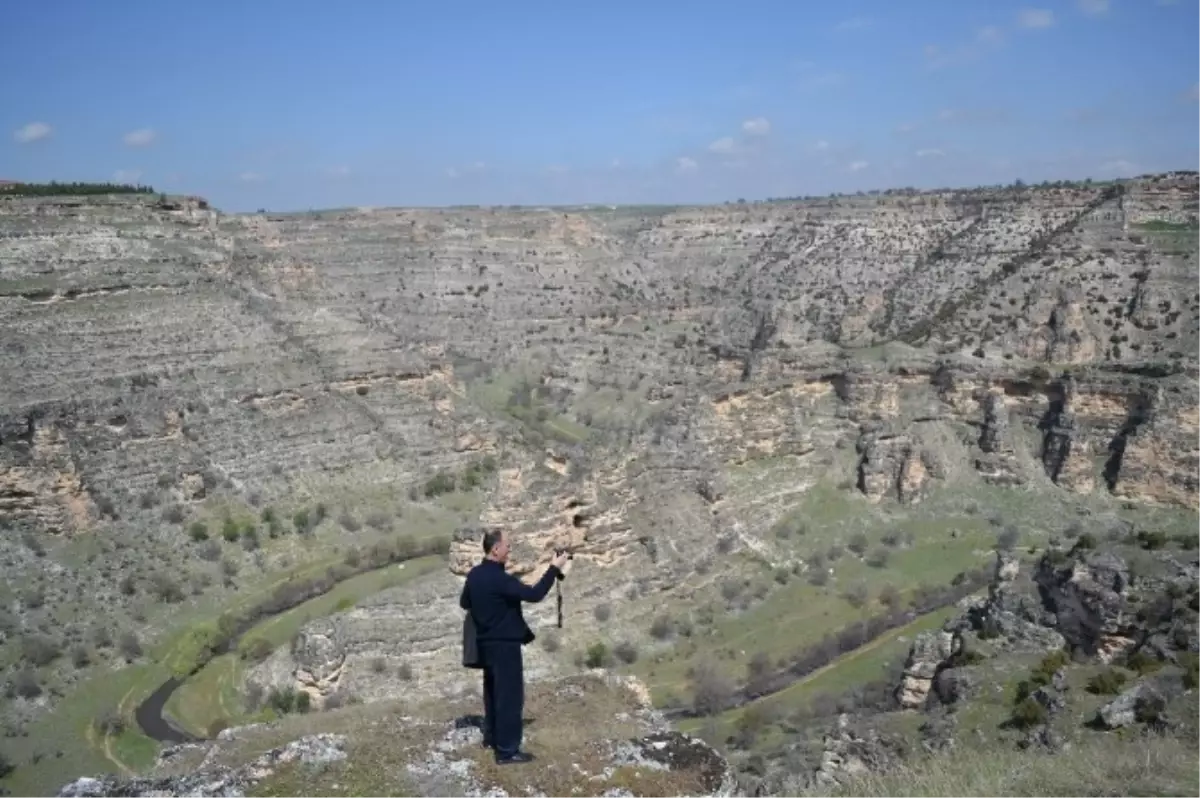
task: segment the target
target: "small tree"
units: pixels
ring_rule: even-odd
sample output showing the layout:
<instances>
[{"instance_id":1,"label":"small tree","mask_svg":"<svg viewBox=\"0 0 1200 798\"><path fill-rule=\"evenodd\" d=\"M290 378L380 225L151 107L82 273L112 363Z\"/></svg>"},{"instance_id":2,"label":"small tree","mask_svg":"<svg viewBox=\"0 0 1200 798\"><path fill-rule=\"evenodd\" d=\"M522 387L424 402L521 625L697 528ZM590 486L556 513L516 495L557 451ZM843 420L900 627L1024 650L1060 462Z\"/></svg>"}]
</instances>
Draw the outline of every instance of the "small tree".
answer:
<instances>
[{"instance_id":1,"label":"small tree","mask_svg":"<svg viewBox=\"0 0 1200 798\"><path fill-rule=\"evenodd\" d=\"M726 708L735 692L732 682L718 670L714 663L706 660L697 665L691 675L691 688L694 710L701 715L714 715Z\"/></svg>"}]
</instances>

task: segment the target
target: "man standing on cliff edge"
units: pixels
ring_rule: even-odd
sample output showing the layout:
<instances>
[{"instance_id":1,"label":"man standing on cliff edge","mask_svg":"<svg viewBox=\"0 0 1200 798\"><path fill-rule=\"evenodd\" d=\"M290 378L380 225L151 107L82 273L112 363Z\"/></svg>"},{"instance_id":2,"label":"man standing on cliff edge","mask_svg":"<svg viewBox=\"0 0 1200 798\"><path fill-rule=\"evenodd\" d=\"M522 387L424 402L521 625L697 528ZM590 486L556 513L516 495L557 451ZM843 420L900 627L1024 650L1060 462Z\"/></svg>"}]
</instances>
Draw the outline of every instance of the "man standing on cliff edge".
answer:
<instances>
[{"instance_id":1,"label":"man standing on cliff edge","mask_svg":"<svg viewBox=\"0 0 1200 798\"><path fill-rule=\"evenodd\" d=\"M484 721L483 728L484 745L493 748L498 765L532 761L533 756L520 750L523 733L524 682L521 647L533 641L535 636L523 618L521 602L537 603L544 599L556 579L563 576L568 557L565 553L554 557L542 578L530 587L505 571L510 545L502 530L488 530L483 537L484 560L468 572L460 599L460 607L468 611L474 624L483 674Z\"/></svg>"}]
</instances>

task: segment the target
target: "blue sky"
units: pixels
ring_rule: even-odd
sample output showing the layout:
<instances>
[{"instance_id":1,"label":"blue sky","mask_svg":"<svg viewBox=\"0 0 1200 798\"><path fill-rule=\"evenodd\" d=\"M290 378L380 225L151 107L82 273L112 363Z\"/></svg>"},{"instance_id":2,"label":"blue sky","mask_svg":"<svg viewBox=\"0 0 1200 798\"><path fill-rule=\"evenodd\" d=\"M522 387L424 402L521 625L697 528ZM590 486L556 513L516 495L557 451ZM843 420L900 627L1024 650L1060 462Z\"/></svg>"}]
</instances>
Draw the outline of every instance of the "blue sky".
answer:
<instances>
[{"instance_id":1,"label":"blue sky","mask_svg":"<svg viewBox=\"0 0 1200 798\"><path fill-rule=\"evenodd\" d=\"M1198 166L1197 88L1200 5L1196 0L739 0L610 0L604 3L540 0L340 0L210 0L200 3L4 0L0 13L0 179L139 179L165 191L201 194L227 210L383 205L708 202L912 185L918 187L1121 175Z\"/></svg>"}]
</instances>

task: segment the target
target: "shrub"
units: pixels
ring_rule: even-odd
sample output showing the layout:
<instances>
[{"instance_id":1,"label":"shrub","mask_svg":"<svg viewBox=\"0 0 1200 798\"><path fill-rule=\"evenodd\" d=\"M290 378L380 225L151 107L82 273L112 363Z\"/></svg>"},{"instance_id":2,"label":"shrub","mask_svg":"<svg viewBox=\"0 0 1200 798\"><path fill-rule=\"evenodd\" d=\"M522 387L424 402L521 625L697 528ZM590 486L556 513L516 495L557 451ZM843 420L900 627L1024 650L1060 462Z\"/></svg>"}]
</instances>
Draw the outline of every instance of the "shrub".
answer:
<instances>
[{"instance_id":1,"label":"shrub","mask_svg":"<svg viewBox=\"0 0 1200 798\"><path fill-rule=\"evenodd\" d=\"M861 583L857 583L843 592L842 596L853 608L862 608L866 603L869 596L868 591L865 585Z\"/></svg>"},{"instance_id":2,"label":"shrub","mask_svg":"<svg viewBox=\"0 0 1200 798\"><path fill-rule=\"evenodd\" d=\"M1150 550L1156 550L1165 547L1168 539L1166 533L1159 531L1148 531L1144 530L1137 533L1136 540L1143 549Z\"/></svg>"},{"instance_id":3,"label":"shrub","mask_svg":"<svg viewBox=\"0 0 1200 798\"><path fill-rule=\"evenodd\" d=\"M783 567L775 569L774 575L774 579L778 584L783 585L787 584L792 574L790 569Z\"/></svg>"},{"instance_id":4,"label":"shrub","mask_svg":"<svg viewBox=\"0 0 1200 798\"><path fill-rule=\"evenodd\" d=\"M1140 675L1144 675L1160 670L1163 664L1160 660L1144 651L1137 651L1126 657L1125 666L1134 671Z\"/></svg>"},{"instance_id":5,"label":"shrub","mask_svg":"<svg viewBox=\"0 0 1200 798\"><path fill-rule=\"evenodd\" d=\"M72 648L71 655L73 665L77 668L83 668L90 664L91 660L90 653L86 647L82 645L77 645Z\"/></svg>"},{"instance_id":6,"label":"shrub","mask_svg":"<svg viewBox=\"0 0 1200 798\"><path fill-rule=\"evenodd\" d=\"M433 498L445 494L454 492L456 485L455 477L451 474L444 472L439 472L427 481L424 487L424 495L428 498Z\"/></svg>"},{"instance_id":7,"label":"shrub","mask_svg":"<svg viewBox=\"0 0 1200 798\"><path fill-rule=\"evenodd\" d=\"M150 582L150 586L153 593L159 600L168 603L177 603L183 600L184 594L181 585L167 574L158 573L151 577Z\"/></svg>"},{"instance_id":8,"label":"shrub","mask_svg":"<svg viewBox=\"0 0 1200 798\"><path fill-rule=\"evenodd\" d=\"M403 681L413 681L415 674L412 665L408 662L402 662L397 668L397 676Z\"/></svg>"},{"instance_id":9,"label":"shrub","mask_svg":"<svg viewBox=\"0 0 1200 798\"><path fill-rule=\"evenodd\" d=\"M344 511L339 517L339 524L346 530L350 532L356 532L361 529L361 525L354 515L348 511Z\"/></svg>"},{"instance_id":10,"label":"shrub","mask_svg":"<svg viewBox=\"0 0 1200 798\"><path fill-rule=\"evenodd\" d=\"M279 686L271 689L267 696L267 705L280 714L286 714L291 712L297 707L298 693L294 688L290 687L279 688Z\"/></svg>"},{"instance_id":11,"label":"shrub","mask_svg":"<svg viewBox=\"0 0 1200 798\"><path fill-rule=\"evenodd\" d=\"M629 641L622 641L615 646L613 652L616 658L624 664L632 664L638 660L638 650L635 644Z\"/></svg>"},{"instance_id":12,"label":"shrub","mask_svg":"<svg viewBox=\"0 0 1200 798\"><path fill-rule=\"evenodd\" d=\"M861 556L867 550L869 543L866 533L860 532L853 534L847 544L847 548L855 554Z\"/></svg>"},{"instance_id":13,"label":"shrub","mask_svg":"<svg viewBox=\"0 0 1200 798\"><path fill-rule=\"evenodd\" d=\"M735 692L732 682L709 661L703 661L694 668L691 675L691 690L693 698L693 709L700 715L714 715L726 708Z\"/></svg>"},{"instance_id":14,"label":"shrub","mask_svg":"<svg viewBox=\"0 0 1200 798\"><path fill-rule=\"evenodd\" d=\"M1178 656L1179 664L1183 670L1183 684L1186 689L1195 689L1200 681L1200 656L1195 652L1182 652Z\"/></svg>"},{"instance_id":15,"label":"shrub","mask_svg":"<svg viewBox=\"0 0 1200 798\"><path fill-rule=\"evenodd\" d=\"M384 674L387 670L387 662L385 658L381 657L373 657L370 662L371 671L377 674Z\"/></svg>"},{"instance_id":16,"label":"shrub","mask_svg":"<svg viewBox=\"0 0 1200 798\"><path fill-rule=\"evenodd\" d=\"M295 512L292 517L293 525L296 531L301 534L309 532L316 525L310 526L311 520L309 512L305 508Z\"/></svg>"},{"instance_id":17,"label":"shrub","mask_svg":"<svg viewBox=\"0 0 1200 798\"><path fill-rule=\"evenodd\" d=\"M22 639L22 657L29 663L36 667L48 665L60 657L62 653L61 643L45 635L33 635Z\"/></svg>"},{"instance_id":18,"label":"shrub","mask_svg":"<svg viewBox=\"0 0 1200 798\"><path fill-rule=\"evenodd\" d=\"M109 708L96 717L94 721L94 727L100 734L111 736L116 736L122 733L125 729L127 724L121 714L114 708Z\"/></svg>"},{"instance_id":19,"label":"shrub","mask_svg":"<svg viewBox=\"0 0 1200 798\"><path fill-rule=\"evenodd\" d=\"M731 601L738 597L743 589L743 585L738 579L727 579L722 582L721 587L721 594L727 601Z\"/></svg>"},{"instance_id":20,"label":"shrub","mask_svg":"<svg viewBox=\"0 0 1200 798\"><path fill-rule=\"evenodd\" d=\"M560 650L561 646L561 639L556 630L548 630L542 633L539 637L543 649L549 653L554 653Z\"/></svg>"},{"instance_id":21,"label":"shrub","mask_svg":"<svg viewBox=\"0 0 1200 798\"><path fill-rule=\"evenodd\" d=\"M1091 533L1084 533L1078 538L1073 547L1073 550L1081 551L1086 550L1091 550L1096 548L1096 539Z\"/></svg>"},{"instance_id":22,"label":"shrub","mask_svg":"<svg viewBox=\"0 0 1200 798\"><path fill-rule=\"evenodd\" d=\"M1035 698L1029 696L1024 698L1015 705L1012 714L1012 723L1019 728L1027 728L1045 723L1048 717L1047 709Z\"/></svg>"},{"instance_id":23,"label":"shrub","mask_svg":"<svg viewBox=\"0 0 1200 798\"><path fill-rule=\"evenodd\" d=\"M182 505L174 504L164 510L163 519L169 523L179 524L183 522L185 518L185 513Z\"/></svg>"},{"instance_id":24,"label":"shrub","mask_svg":"<svg viewBox=\"0 0 1200 798\"><path fill-rule=\"evenodd\" d=\"M835 562L844 555L844 548L837 544L832 544L826 552L827 559L831 562Z\"/></svg>"},{"instance_id":25,"label":"shrub","mask_svg":"<svg viewBox=\"0 0 1200 798\"><path fill-rule=\"evenodd\" d=\"M227 516L223 523L221 534L225 541L230 542L236 541L240 537L241 531L237 521Z\"/></svg>"},{"instance_id":26,"label":"shrub","mask_svg":"<svg viewBox=\"0 0 1200 798\"><path fill-rule=\"evenodd\" d=\"M192 540L196 542L201 542L209 539L209 534L207 526L203 522L197 521L190 525L189 530L189 534Z\"/></svg>"},{"instance_id":27,"label":"shrub","mask_svg":"<svg viewBox=\"0 0 1200 798\"><path fill-rule=\"evenodd\" d=\"M735 540L733 536L729 534L719 536L716 543L716 550L722 554L728 554L734 549Z\"/></svg>"},{"instance_id":28,"label":"shrub","mask_svg":"<svg viewBox=\"0 0 1200 798\"><path fill-rule=\"evenodd\" d=\"M882 541L883 545L890 547L896 547L900 545L903 540L902 533L898 530L893 530L884 534Z\"/></svg>"},{"instance_id":29,"label":"shrub","mask_svg":"<svg viewBox=\"0 0 1200 798\"><path fill-rule=\"evenodd\" d=\"M823 568L819 568L811 571L807 578L808 584L818 587L824 587L828 582L830 577L828 571Z\"/></svg>"},{"instance_id":30,"label":"shrub","mask_svg":"<svg viewBox=\"0 0 1200 798\"><path fill-rule=\"evenodd\" d=\"M902 600L901 596L897 588L893 585L888 584L880 592L879 597L879 601L890 610L895 611L901 606Z\"/></svg>"},{"instance_id":31,"label":"shrub","mask_svg":"<svg viewBox=\"0 0 1200 798\"><path fill-rule=\"evenodd\" d=\"M1127 679L1126 673L1114 668L1109 668L1090 677L1086 687L1088 692L1098 695L1117 694Z\"/></svg>"},{"instance_id":32,"label":"shrub","mask_svg":"<svg viewBox=\"0 0 1200 798\"><path fill-rule=\"evenodd\" d=\"M760 651L755 653L747 664L747 691L753 693L762 693L766 691L766 682L771 675L772 667L770 656L764 652Z\"/></svg>"},{"instance_id":33,"label":"shrub","mask_svg":"<svg viewBox=\"0 0 1200 798\"><path fill-rule=\"evenodd\" d=\"M1004 551L1010 551L1015 548L1020 538L1020 532L1014 525L1008 525L997 537L997 547Z\"/></svg>"},{"instance_id":34,"label":"shrub","mask_svg":"<svg viewBox=\"0 0 1200 798\"><path fill-rule=\"evenodd\" d=\"M273 644L265 638L256 636L248 638L239 646L242 659L254 662L259 662L264 660L272 654L274 650Z\"/></svg>"},{"instance_id":35,"label":"shrub","mask_svg":"<svg viewBox=\"0 0 1200 798\"><path fill-rule=\"evenodd\" d=\"M952 654L948 661L948 667L960 667L978 664L984 660L984 656L977 651L969 648L963 647Z\"/></svg>"},{"instance_id":36,"label":"shrub","mask_svg":"<svg viewBox=\"0 0 1200 798\"><path fill-rule=\"evenodd\" d=\"M248 681L245 686L245 691L243 697L243 701L245 708L252 712L258 710L262 704L265 693L263 685L257 682Z\"/></svg>"},{"instance_id":37,"label":"shrub","mask_svg":"<svg viewBox=\"0 0 1200 798\"><path fill-rule=\"evenodd\" d=\"M597 621L602 623L606 622L610 619L612 612L611 606L607 603L603 603L596 605L593 609L593 614Z\"/></svg>"},{"instance_id":38,"label":"shrub","mask_svg":"<svg viewBox=\"0 0 1200 798\"><path fill-rule=\"evenodd\" d=\"M888 549L884 548L877 548L870 553L866 559L866 564L871 567L881 569L886 567L890 558L890 553Z\"/></svg>"},{"instance_id":39,"label":"shrub","mask_svg":"<svg viewBox=\"0 0 1200 798\"><path fill-rule=\"evenodd\" d=\"M1200 536L1194 533L1184 533L1176 535L1174 539L1176 543L1181 549L1188 550L1195 550L1200 547Z\"/></svg>"},{"instance_id":40,"label":"shrub","mask_svg":"<svg viewBox=\"0 0 1200 798\"><path fill-rule=\"evenodd\" d=\"M207 734L209 738L217 738L220 733L229 727L229 723L227 719L219 718L210 723L207 729Z\"/></svg>"},{"instance_id":41,"label":"shrub","mask_svg":"<svg viewBox=\"0 0 1200 798\"><path fill-rule=\"evenodd\" d=\"M126 631L121 634L118 644L118 649L122 656L131 661L141 656L144 651L137 636L133 631Z\"/></svg>"},{"instance_id":42,"label":"shrub","mask_svg":"<svg viewBox=\"0 0 1200 798\"><path fill-rule=\"evenodd\" d=\"M584 661L586 666L590 668L599 668L604 667L610 662L610 654L607 646L603 641L598 641L590 646L587 650Z\"/></svg>"},{"instance_id":43,"label":"shrub","mask_svg":"<svg viewBox=\"0 0 1200 798\"><path fill-rule=\"evenodd\" d=\"M93 642L96 647L101 649L111 647L114 643L110 630L104 626L97 626L93 631Z\"/></svg>"},{"instance_id":44,"label":"shrub","mask_svg":"<svg viewBox=\"0 0 1200 798\"><path fill-rule=\"evenodd\" d=\"M670 616L663 614L655 618L650 628L650 633L655 639L664 640L670 637L674 630L674 624Z\"/></svg>"},{"instance_id":45,"label":"shrub","mask_svg":"<svg viewBox=\"0 0 1200 798\"><path fill-rule=\"evenodd\" d=\"M36 673L29 667L25 666L14 675L12 684L15 694L26 699L31 699L41 695L42 689L39 683Z\"/></svg>"}]
</instances>

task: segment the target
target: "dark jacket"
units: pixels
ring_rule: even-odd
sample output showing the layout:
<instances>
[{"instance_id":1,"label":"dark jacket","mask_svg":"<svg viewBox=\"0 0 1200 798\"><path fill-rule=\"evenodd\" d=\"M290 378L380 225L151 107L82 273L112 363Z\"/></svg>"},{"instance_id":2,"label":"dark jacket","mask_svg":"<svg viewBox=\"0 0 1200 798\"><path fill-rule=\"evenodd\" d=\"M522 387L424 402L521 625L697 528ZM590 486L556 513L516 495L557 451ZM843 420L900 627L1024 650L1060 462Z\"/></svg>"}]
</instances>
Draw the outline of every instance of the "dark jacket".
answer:
<instances>
[{"instance_id":1,"label":"dark jacket","mask_svg":"<svg viewBox=\"0 0 1200 798\"><path fill-rule=\"evenodd\" d=\"M468 572L460 599L460 607L469 612L474 622L478 642L508 641L526 644L534 640L535 636L523 618L521 602L539 602L545 598L560 572L552 565L535 585L527 586L516 577L506 572L503 565L491 560L485 560Z\"/></svg>"}]
</instances>

